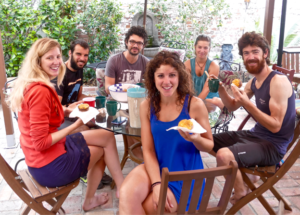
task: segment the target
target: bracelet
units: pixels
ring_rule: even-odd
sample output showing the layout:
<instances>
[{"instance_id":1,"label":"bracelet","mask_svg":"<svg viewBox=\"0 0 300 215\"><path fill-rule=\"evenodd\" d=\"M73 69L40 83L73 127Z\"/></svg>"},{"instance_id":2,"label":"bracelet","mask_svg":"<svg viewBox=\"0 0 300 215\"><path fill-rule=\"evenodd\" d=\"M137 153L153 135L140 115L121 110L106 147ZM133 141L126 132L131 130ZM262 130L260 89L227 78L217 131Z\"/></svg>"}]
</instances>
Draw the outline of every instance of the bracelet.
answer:
<instances>
[{"instance_id":1,"label":"bracelet","mask_svg":"<svg viewBox=\"0 0 300 215\"><path fill-rule=\"evenodd\" d=\"M162 183L159 181L154 183L151 185L151 191L153 191L153 188L157 185Z\"/></svg>"}]
</instances>

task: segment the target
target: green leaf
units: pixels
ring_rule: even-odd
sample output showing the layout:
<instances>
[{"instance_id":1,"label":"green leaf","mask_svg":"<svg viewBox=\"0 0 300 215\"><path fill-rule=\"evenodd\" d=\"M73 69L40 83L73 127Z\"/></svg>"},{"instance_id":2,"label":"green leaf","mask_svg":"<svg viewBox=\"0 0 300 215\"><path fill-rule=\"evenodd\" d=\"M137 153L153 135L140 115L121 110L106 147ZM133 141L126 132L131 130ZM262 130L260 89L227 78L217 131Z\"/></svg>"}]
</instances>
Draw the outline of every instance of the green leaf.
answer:
<instances>
[{"instance_id":1,"label":"green leaf","mask_svg":"<svg viewBox=\"0 0 300 215\"><path fill-rule=\"evenodd\" d=\"M49 35L50 33L50 31L46 29L42 29L42 30L44 33Z\"/></svg>"}]
</instances>

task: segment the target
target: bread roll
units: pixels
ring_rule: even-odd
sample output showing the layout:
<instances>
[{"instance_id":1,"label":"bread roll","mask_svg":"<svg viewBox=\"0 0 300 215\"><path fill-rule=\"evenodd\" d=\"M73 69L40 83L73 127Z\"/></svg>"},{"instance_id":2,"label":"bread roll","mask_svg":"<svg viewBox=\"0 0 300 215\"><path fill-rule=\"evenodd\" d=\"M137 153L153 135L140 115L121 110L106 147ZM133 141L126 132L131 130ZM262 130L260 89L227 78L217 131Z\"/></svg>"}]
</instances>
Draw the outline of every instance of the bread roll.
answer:
<instances>
[{"instance_id":1,"label":"bread roll","mask_svg":"<svg viewBox=\"0 0 300 215\"><path fill-rule=\"evenodd\" d=\"M178 125L179 127L183 127L189 129L190 131L193 127L193 122L189 120L185 119L183 120L181 120Z\"/></svg>"},{"instance_id":2,"label":"bread roll","mask_svg":"<svg viewBox=\"0 0 300 215\"><path fill-rule=\"evenodd\" d=\"M82 104L78 105L78 107L79 111L84 112L89 110L89 105L87 104Z\"/></svg>"},{"instance_id":3,"label":"bread roll","mask_svg":"<svg viewBox=\"0 0 300 215\"><path fill-rule=\"evenodd\" d=\"M242 87L242 83L240 79L235 79L231 82L239 88Z\"/></svg>"}]
</instances>

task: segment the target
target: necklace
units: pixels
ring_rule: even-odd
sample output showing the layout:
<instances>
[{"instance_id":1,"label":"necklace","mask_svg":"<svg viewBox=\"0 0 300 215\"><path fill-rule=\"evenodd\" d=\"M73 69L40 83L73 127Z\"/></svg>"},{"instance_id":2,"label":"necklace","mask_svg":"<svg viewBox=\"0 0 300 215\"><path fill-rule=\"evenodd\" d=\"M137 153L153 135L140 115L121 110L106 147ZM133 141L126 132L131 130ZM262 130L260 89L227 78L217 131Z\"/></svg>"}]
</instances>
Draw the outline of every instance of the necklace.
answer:
<instances>
[{"instance_id":1,"label":"necklace","mask_svg":"<svg viewBox=\"0 0 300 215\"><path fill-rule=\"evenodd\" d=\"M201 67L197 60L196 61L196 62L199 67L201 71L202 69L206 63L207 59L206 60L205 62Z\"/></svg>"}]
</instances>

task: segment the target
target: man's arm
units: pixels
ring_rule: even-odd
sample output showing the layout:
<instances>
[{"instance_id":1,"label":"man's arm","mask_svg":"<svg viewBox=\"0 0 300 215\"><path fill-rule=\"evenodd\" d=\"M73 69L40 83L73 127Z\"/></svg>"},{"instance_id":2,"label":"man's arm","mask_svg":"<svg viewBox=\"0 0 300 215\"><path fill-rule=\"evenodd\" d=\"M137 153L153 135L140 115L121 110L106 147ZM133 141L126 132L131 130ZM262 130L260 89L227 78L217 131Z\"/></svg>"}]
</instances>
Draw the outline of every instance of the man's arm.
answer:
<instances>
[{"instance_id":1,"label":"man's arm","mask_svg":"<svg viewBox=\"0 0 300 215\"><path fill-rule=\"evenodd\" d=\"M115 56L111 57L110 57L107 62L105 70L105 90L108 95L109 93L108 87L115 84L116 73L120 71L117 71L115 63Z\"/></svg>"},{"instance_id":2,"label":"man's arm","mask_svg":"<svg viewBox=\"0 0 300 215\"><path fill-rule=\"evenodd\" d=\"M82 93L83 89L82 85L79 90L78 95L77 101L80 101L84 98L89 97L91 96L86 96L86 95Z\"/></svg>"},{"instance_id":3,"label":"man's arm","mask_svg":"<svg viewBox=\"0 0 300 215\"><path fill-rule=\"evenodd\" d=\"M211 64L209 68L209 75L214 75L212 76L218 77L219 75L219 67L215 62L211 62ZM204 100L207 96L209 94L208 79L210 77L207 77L207 80L205 82L202 90L198 96L200 98Z\"/></svg>"},{"instance_id":4,"label":"man's arm","mask_svg":"<svg viewBox=\"0 0 300 215\"><path fill-rule=\"evenodd\" d=\"M226 108L230 111L234 111L238 109L239 107L243 106L243 104L234 98L231 97L226 91L222 83L220 83L219 88L219 95ZM248 99L250 101L249 99L252 98L253 94L252 89L251 91L252 78L246 85L244 89L244 91L240 91L237 87L231 87L232 91L234 91L234 89L240 93L245 95ZM213 75L212 77L214 77Z\"/></svg>"},{"instance_id":5,"label":"man's arm","mask_svg":"<svg viewBox=\"0 0 300 215\"><path fill-rule=\"evenodd\" d=\"M190 59L184 62L184 64L186 69L190 74L191 72Z\"/></svg>"},{"instance_id":6,"label":"man's arm","mask_svg":"<svg viewBox=\"0 0 300 215\"><path fill-rule=\"evenodd\" d=\"M110 86L115 84L115 78L110 78L112 77L105 76L105 90L107 94L110 94L108 88Z\"/></svg>"},{"instance_id":7,"label":"man's arm","mask_svg":"<svg viewBox=\"0 0 300 215\"><path fill-rule=\"evenodd\" d=\"M292 94L292 87L287 77L279 75L275 75L271 81L270 86L270 99L269 103L270 115L268 115L259 110L254 104L250 102L245 103L244 107L246 108L259 123L273 133L277 132L281 129L284 117L286 113L287 109L288 99Z\"/></svg>"}]
</instances>

